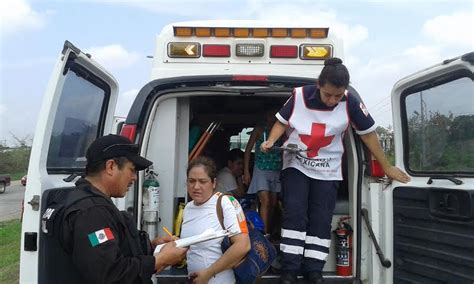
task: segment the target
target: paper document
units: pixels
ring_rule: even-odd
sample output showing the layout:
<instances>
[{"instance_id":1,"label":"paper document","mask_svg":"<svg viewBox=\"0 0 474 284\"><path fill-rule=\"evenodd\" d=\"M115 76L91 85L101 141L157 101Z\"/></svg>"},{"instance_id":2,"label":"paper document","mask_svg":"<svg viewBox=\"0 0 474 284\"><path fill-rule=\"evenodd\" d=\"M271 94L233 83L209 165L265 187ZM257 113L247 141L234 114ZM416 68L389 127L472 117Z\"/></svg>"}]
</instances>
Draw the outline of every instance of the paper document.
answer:
<instances>
[{"instance_id":1,"label":"paper document","mask_svg":"<svg viewBox=\"0 0 474 284\"><path fill-rule=\"evenodd\" d=\"M226 236L230 236L231 234L229 230L222 230L216 231L213 229L208 229L201 233L201 234L185 238L176 240L176 246L179 247L187 247L194 244L214 239L218 238L222 238ZM165 244L160 244L162 245L159 245L155 248L154 253L155 254L159 253L161 249Z\"/></svg>"}]
</instances>

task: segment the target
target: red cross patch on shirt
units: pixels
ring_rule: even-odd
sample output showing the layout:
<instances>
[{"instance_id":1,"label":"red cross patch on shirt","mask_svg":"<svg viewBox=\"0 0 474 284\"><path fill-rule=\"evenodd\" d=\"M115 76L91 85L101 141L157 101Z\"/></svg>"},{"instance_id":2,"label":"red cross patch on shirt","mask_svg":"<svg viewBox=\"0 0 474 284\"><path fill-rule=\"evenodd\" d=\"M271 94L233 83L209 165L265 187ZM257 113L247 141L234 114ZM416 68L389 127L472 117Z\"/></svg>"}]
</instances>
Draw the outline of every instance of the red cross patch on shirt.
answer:
<instances>
[{"instance_id":1,"label":"red cross patch on shirt","mask_svg":"<svg viewBox=\"0 0 474 284\"><path fill-rule=\"evenodd\" d=\"M307 135L301 134L299 136L301 141L306 145L308 150L307 155L308 158L312 158L317 157L320 149L329 145L330 145L334 137L334 135L329 136L325 136L326 124L316 123L312 123L311 131L311 135Z\"/></svg>"}]
</instances>

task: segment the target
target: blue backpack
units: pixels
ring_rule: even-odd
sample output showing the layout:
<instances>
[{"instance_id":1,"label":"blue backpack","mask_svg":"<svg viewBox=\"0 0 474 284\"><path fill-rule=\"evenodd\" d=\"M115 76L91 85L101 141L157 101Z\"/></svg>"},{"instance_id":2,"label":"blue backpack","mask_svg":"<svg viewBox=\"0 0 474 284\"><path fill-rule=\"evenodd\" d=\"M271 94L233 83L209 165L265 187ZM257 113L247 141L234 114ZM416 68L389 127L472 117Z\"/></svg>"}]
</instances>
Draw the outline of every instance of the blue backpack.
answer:
<instances>
[{"instance_id":1,"label":"blue backpack","mask_svg":"<svg viewBox=\"0 0 474 284\"><path fill-rule=\"evenodd\" d=\"M247 219L247 223L251 245L251 249L241 262L236 265L233 270L237 283L242 284L254 283L257 277L262 276L269 268L276 257L277 253L275 248L267 238L263 234L260 230L259 231L249 218ZM221 202L221 198L226 194L221 194L218 199L216 208L219 221L223 229L225 229L223 222L223 211ZM223 254L231 245L230 239L226 236L221 245ZM260 217L256 218L252 213L251 220L260 220L259 227L264 227Z\"/></svg>"}]
</instances>

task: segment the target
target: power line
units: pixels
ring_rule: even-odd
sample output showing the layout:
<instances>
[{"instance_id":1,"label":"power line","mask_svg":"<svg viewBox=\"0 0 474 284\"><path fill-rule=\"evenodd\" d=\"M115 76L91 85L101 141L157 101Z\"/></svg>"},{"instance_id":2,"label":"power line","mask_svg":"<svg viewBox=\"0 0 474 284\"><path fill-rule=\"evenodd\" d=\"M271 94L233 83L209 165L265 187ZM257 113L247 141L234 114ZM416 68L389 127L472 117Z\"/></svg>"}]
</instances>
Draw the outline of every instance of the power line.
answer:
<instances>
[{"instance_id":1,"label":"power line","mask_svg":"<svg viewBox=\"0 0 474 284\"><path fill-rule=\"evenodd\" d=\"M387 104L379 108L373 112L371 112L371 115L374 116L381 114L385 112L390 109L391 109L391 105L389 104Z\"/></svg>"},{"instance_id":2,"label":"power line","mask_svg":"<svg viewBox=\"0 0 474 284\"><path fill-rule=\"evenodd\" d=\"M382 99L375 104L370 107L369 109L371 109L375 107L379 104L383 102L386 102L384 101L392 96L390 95L383 97ZM389 102L390 104L390 99Z\"/></svg>"}]
</instances>

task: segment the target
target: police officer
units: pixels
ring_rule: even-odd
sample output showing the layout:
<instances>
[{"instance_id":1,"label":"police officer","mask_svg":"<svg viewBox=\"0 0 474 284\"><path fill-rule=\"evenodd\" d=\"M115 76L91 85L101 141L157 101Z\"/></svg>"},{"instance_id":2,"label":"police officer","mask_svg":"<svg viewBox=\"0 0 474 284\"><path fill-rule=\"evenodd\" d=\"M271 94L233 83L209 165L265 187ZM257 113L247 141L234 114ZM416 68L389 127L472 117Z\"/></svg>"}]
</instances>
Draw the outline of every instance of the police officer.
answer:
<instances>
[{"instance_id":1,"label":"police officer","mask_svg":"<svg viewBox=\"0 0 474 284\"><path fill-rule=\"evenodd\" d=\"M158 255L148 254L140 243L139 235L134 223L117 209L111 201L111 197L124 197L128 189L137 178L136 172L150 166L152 162L138 155L138 145L131 143L127 138L116 135L108 135L95 140L90 146L87 151L86 177L77 181L76 187L68 198L73 200L65 211L59 240L69 259L73 265L71 275L65 275L67 281L62 282L61 277L64 271L57 271L57 281L64 283L151 283L152 274L160 271L167 266L175 264L184 258L187 249L177 248L174 242L170 242L163 247ZM173 240L168 238L157 238L152 243L157 244Z\"/></svg>"},{"instance_id":2,"label":"police officer","mask_svg":"<svg viewBox=\"0 0 474 284\"><path fill-rule=\"evenodd\" d=\"M347 69L339 58L331 58L326 61L316 85L306 86L294 89L292 96L276 115L277 119L266 142L261 144L262 151L267 152L286 130L288 137L285 146L291 143L306 151L298 154L287 152L283 153L283 169L281 173L281 180L283 196L283 213L281 250L283 254L281 283L296 283L296 275L302 268L309 283L320 283L322 279L321 273L329 252L331 238L330 233L332 216L336 201L337 189L342 178L341 164L343 151L343 136L350 123L363 142L382 166L387 176L401 182L406 182L410 179L405 173L388 162L379 143L375 130L376 124L361 101L346 90L349 84L349 74Z\"/></svg>"}]
</instances>

